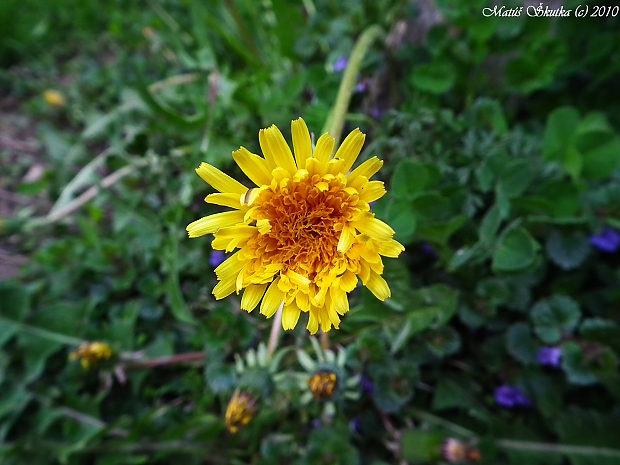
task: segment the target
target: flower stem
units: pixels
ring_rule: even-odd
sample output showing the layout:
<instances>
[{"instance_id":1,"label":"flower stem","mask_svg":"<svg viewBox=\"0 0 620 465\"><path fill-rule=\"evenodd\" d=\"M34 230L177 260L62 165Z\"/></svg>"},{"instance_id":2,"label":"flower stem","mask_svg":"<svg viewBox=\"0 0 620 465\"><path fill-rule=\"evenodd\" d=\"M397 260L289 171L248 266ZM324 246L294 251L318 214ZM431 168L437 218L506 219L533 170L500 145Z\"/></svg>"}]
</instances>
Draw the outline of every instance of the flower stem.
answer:
<instances>
[{"instance_id":1,"label":"flower stem","mask_svg":"<svg viewBox=\"0 0 620 465\"><path fill-rule=\"evenodd\" d=\"M197 362L204 362L205 356L205 352L199 351L201 352L193 352L151 359L149 360L125 363L123 368L128 371L132 371L152 368L171 365L180 363Z\"/></svg>"},{"instance_id":2,"label":"flower stem","mask_svg":"<svg viewBox=\"0 0 620 465\"><path fill-rule=\"evenodd\" d=\"M267 353L268 357L272 356L277 348L277 347L282 326L282 314L283 308L281 305L274 316L267 347Z\"/></svg>"},{"instance_id":3,"label":"flower stem","mask_svg":"<svg viewBox=\"0 0 620 465\"><path fill-rule=\"evenodd\" d=\"M339 143L346 116L352 95L356 86L356 80L360 70L364 57L375 39L382 37L384 34L380 26L374 25L364 30L358 39L349 58L347 66L342 78L335 103L329 116L321 133L329 132L331 136L335 138L335 146Z\"/></svg>"}]
</instances>

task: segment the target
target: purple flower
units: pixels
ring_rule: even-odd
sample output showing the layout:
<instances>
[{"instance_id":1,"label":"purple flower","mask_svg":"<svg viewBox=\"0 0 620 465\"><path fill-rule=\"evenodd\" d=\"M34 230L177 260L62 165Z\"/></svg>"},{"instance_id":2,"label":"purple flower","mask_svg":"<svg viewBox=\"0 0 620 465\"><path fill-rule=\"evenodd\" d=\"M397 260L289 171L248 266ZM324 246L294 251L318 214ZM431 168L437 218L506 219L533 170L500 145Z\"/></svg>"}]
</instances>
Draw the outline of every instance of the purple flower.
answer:
<instances>
[{"instance_id":1,"label":"purple flower","mask_svg":"<svg viewBox=\"0 0 620 465\"><path fill-rule=\"evenodd\" d=\"M361 422L359 417L356 417L349 421L349 428L350 432L359 434L361 431Z\"/></svg>"},{"instance_id":2,"label":"purple flower","mask_svg":"<svg viewBox=\"0 0 620 465\"><path fill-rule=\"evenodd\" d=\"M209 263L214 268L220 265L226 258L226 256L224 252L219 250L212 250L210 254Z\"/></svg>"},{"instance_id":3,"label":"purple flower","mask_svg":"<svg viewBox=\"0 0 620 465\"><path fill-rule=\"evenodd\" d=\"M423 242L420 247L421 247L422 251L432 258L438 258L438 254L430 244L426 242Z\"/></svg>"},{"instance_id":4,"label":"purple flower","mask_svg":"<svg viewBox=\"0 0 620 465\"><path fill-rule=\"evenodd\" d=\"M311 423L311 427L314 429L317 429L322 427L322 423L320 419L314 418Z\"/></svg>"},{"instance_id":5,"label":"purple flower","mask_svg":"<svg viewBox=\"0 0 620 465\"><path fill-rule=\"evenodd\" d=\"M532 404L531 400L518 388L513 386L503 385L505 386L498 387L495 391L495 399L498 405L505 407L510 408L521 406L531 406Z\"/></svg>"},{"instance_id":6,"label":"purple flower","mask_svg":"<svg viewBox=\"0 0 620 465\"><path fill-rule=\"evenodd\" d=\"M616 231L610 228L605 228L601 234L595 235L590 236L590 243L597 248L603 251L612 253L616 251L620 246L620 234Z\"/></svg>"},{"instance_id":7,"label":"purple flower","mask_svg":"<svg viewBox=\"0 0 620 465\"><path fill-rule=\"evenodd\" d=\"M335 62L333 66L333 71L336 72L340 72L344 70L347 66L348 62L347 58L340 56Z\"/></svg>"},{"instance_id":8,"label":"purple flower","mask_svg":"<svg viewBox=\"0 0 620 465\"><path fill-rule=\"evenodd\" d=\"M365 92L368 88L369 84L368 79L365 79L363 80L357 84L355 90L357 93L361 93Z\"/></svg>"},{"instance_id":9,"label":"purple flower","mask_svg":"<svg viewBox=\"0 0 620 465\"><path fill-rule=\"evenodd\" d=\"M361 378L360 383L362 394L371 395L374 393L375 389L374 383L372 381L368 376L364 374Z\"/></svg>"},{"instance_id":10,"label":"purple flower","mask_svg":"<svg viewBox=\"0 0 620 465\"><path fill-rule=\"evenodd\" d=\"M538 362L542 365L556 367L560 366L560 361L562 354L561 348L557 347L541 347L538 353Z\"/></svg>"},{"instance_id":11,"label":"purple flower","mask_svg":"<svg viewBox=\"0 0 620 465\"><path fill-rule=\"evenodd\" d=\"M380 119L383 113L384 112L377 107L373 107L370 112L370 114L373 118L378 119Z\"/></svg>"}]
</instances>

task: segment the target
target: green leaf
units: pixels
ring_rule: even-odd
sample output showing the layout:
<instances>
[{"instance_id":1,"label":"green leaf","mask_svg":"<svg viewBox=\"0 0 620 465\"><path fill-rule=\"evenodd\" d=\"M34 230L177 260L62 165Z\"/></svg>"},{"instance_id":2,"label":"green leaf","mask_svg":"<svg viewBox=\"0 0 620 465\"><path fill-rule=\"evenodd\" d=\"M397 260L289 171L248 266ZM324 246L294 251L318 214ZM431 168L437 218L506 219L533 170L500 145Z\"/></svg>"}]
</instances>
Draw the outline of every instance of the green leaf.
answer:
<instances>
[{"instance_id":1,"label":"green leaf","mask_svg":"<svg viewBox=\"0 0 620 465\"><path fill-rule=\"evenodd\" d=\"M459 334L452 327L447 326L439 329L427 332L424 337L428 349L436 356L440 358L447 357L456 353L461 349L461 340Z\"/></svg>"},{"instance_id":2,"label":"green leaf","mask_svg":"<svg viewBox=\"0 0 620 465\"><path fill-rule=\"evenodd\" d=\"M415 385L419 379L419 371L416 365L414 365L408 360L397 361L384 359L378 363L371 363L369 366L369 373L371 378L374 382L375 390L373 398L377 408L387 413L395 413L409 401L413 395Z\"/></svg>"},{"instance_id":3,"label":"green leaf","mask_svg":"<svg viewBox=\"0 0 620 465\"><path fill-rule=\"evenodd\" d=\"M536 303L532 309L530 315L531 320L534 324L536 333L542 341L548 344L554 344L559 342L564 333L570 333L576 326L581 316L581 312L577 303L567 296L559 295L554 295L550 299L542 300Z\"/></svg>"},{"instance_id":4,"label":"green leaf","mask_svg":"<svg viewBox=\"0 0 620 465\"><path fill-rule=\"evenodd\" d=\"M608 347L597 345L580 347L577 343L569 342L562 345L562 367L565 372L570 383L578 385L589 385L597 383L600 380L612 380L617 383L618 381L618 358Z\"/></svg>"},{"instance_id":5,"label":"green leaf","mask_svg":"<svg viewBox=\"0 0 620 465\"><path fill-rule=\"evenodd\" d=\"M589 254L590 248L588 237L581 232L577 231L570 233L563 233L562 231L555 229L549 235L546 242L546 251L551 260L563 269L568 270L577 268L583 263Z\"/></svg>"},{"instance_id":6,"label":"green leaf","mask_svg":"<svg viewBox=\"0 0 620 465\"><path fill-rule=\"evenodd\" d=\"M518 159L516 160L512 160L508 163L500 174L497 181L497 190L510 199L521 196L529 186L533 179L531 164L523 160Z\"/></svg>"},{"instance_id":7,"label":"green leaf","mask_svg":"<svg viewBox=\"0 0 620 465\"><path fill-rule=\"evenodd\" d=\"M501 217L499 208L496 203L489 209L482 220L479 230L479 237L481 242L488 243L493 243L496 237L496 235L501 224Z\"/></svg>"},{"instance_id":8,"label":"green leaf","mask_svg":"<svg viewBox=\"0 0 620 465\"><path fill-rule=\"evenodd\" d=\"M546 160L562 162L565 158L568 150L573 142L579 122L579 114L577 110L572 107L562 107L555 110L549 115L545 132L543 144L543 155Z\"/></svg>"},{"instance_id":9,"label":"green leaf","mask_svg":"<svg viewBox=\"0 0 620 465\"><path fill-rule=\"evenodd\" d=\"M620 354L620 326L616 322L599 318L590 318L583 321L579 329L579 334L584 340L601 343L610 347L613 348L616 354Z\"/></svg>"},{"instance_id":10,"label":"green leaf","mask_svg":"<svg viewBox=\"0 0 620 465\"><path fill-rule=\"evenodd\" d=\"M417 429L415 430L407 430L403 433L401 443L401 452L404 459L410 462L417 463L423 463L428 462L435 463L439 461L441 457L441 451L442 445L445 439L443 435L436 433L431 433Z\"/></svg>"},{"instance_id":11,"label":"green leaf","mask_svg":"<svg viewBox=\"0 0 620 465\"><path fill-rule=\"evenodd\" d=\"M528 231L521 227L511 230L500 239L500 242L493 255L493 270L497 272L506 272L522 270L528 267L534 263L539 245L529 233Z\"/></svg>"},{"instance_id":12,"label":"green leaf","mask_svg":"<svg viewBox=\"0 0 620 465\"><path fill-rule=\"evenodd\" d=\"M387 207L387 222L395 230L395 239L404 244L410 243L413 238L417 222L410 202L404 200L396 199Z\"/></svg>"},{"instance_id":13,"label":"green leaf","mask_svg":"<svg viewBox=\"0 0 620 465\"><path fill-rule=\"evenodd\" d=\"M23 285L7 281L0 281L0 316L6 317L16 321L22 321L28 312L30 305L30 295L28 291Z\"/></svg>"},{"instance_id":14,"label":"green leaf","mask_svg":"<svg viewBox=\"0 0 620 465\"><path fill-rule=\"evenodd\" d=\"M511 326L506 335L506 347L509 353L517 360L525 365L537 363L537 355L539 348L528 325L521 322Z\"/></svg>"},{"instance_id":15,"label":"green leaf","mask_svg":"<svg viewBox=\"0 0 620 465\"><path fill-rule=\"evenodd\" d=\"M424 91L435 94L442 94L450 90L454 85L456 81L456 72L452 64L448 62L437 62L433 63L420 65L414 68L414 71L411 77L411 81L415 88Z\"/></svg>"},{"instance_id":16,"label":"green leaf","mask_svg":"<svg viewBox=\"0 0 620 465\"><path fill-rule=\"evenodd\" d=\"M432 326L438 328L446 324L455 314L458 300L458 292L446 285L440 284L419 289L412 294L405 311L409 313L407 320L410 324L410 330L411 334L416 334Z\"/></svg>"},{"instance_id":17,"label":"green leaf","mask_svg":"<svg viewBox=\"0 0 620 465\"><path fill-rule=\"evenodd\" d=\"M416 194L420 193L433 187L440 178L439 171L435 166L410 160L403 160L395 167L391 182L391 190L394 195L400 198L411 199Z\"/></svg>"},{"instance_id":18,"label":"green leaf","mask_svg":"<svg viewBox=\"0 0 620 465\"><path fill-rule=\"evenodd\" d=\"M582 153L583 159L583 176L589 178L598 180L603 179L609 176L616 170L620 163L620 137L616 134L612 132L594 131L588 131L578 135L576 143L578 150Z\"/></svg>"}]
</instances>

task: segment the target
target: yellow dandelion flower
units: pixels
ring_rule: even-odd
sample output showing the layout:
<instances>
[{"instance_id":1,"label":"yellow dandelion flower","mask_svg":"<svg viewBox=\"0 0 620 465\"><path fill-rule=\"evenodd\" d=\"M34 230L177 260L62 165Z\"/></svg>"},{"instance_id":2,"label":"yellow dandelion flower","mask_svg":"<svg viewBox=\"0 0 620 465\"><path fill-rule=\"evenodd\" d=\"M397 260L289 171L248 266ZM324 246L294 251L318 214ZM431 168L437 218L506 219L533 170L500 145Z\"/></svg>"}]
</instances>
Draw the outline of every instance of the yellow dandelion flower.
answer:
<instances>
[{"instance_id":1,"label":"yellow dandelion flower","mask_svg":"<svg viewBox=\"0 0 620 465\"><path fill-rule=\"evenodd\" d=\"M77 351L72 352L69 357L71 361L79 359L82 366L85 370L90 368L94 365L104 360L107 360L111 358L114 353L107 343L99 342L93 342L91 343L85 343L80 346Z\"/></svg>"},{"instance_id":2,"label":"yellow dandelion flower","mask_svg":"<svg viewBox=\"0 0 620 465\"><path fill-rule=\"evenodd\" d=\"M44 92L43 97L47 104L53 107L59 108L65 106L66 102L64 95L58 91L53 89L49 89Z\"/></svg>"},{"instance_id":3,"label":"yellow dandelion flower","mask_svg":"<svg viewBox=\"0 0 620 465\"><path fill-rule=\"evenodd\" d=\"M234 434L238 431L239 427L246 425L253 419L258 410L258 405L256 399L249 393L245 392L235 391L228 404L225 416L226 425L229 431Z\"/></svg>"},{"instance_id":4,"label":"yellow dandelion flower","mask_svg":"<svg viewBox=\"0 0 620 465\"><path fill-rule=\"evenodd\" d=\"M339 327L340 319L349 310L348 295L356 286L359 279L380 301L390 297L390 289L382 277L383 267L381 256L397 257L405 248L393 238L393 229L370 213L369 204L386 194L383 182L370 179L384 163L375 156L350 171L364 143L365 135L356 129L349 134L332 157L334 139L328 134L322 134L313 150L310 134L302 118L292 121L293 154L279 129L274 125L259 132L259 141L264 158L250 152L243 147L233 153L233 159L256 186L250 189L206 162L195 170L203 180L220 192L206 196L206 202L229 207L234 210L206 216L186 226L190 238L214 234L213 249L235 253L215 269L219 282L212 291L217 300L244 289L240 307L249 312L260 304L260 313L269 318L281 307L283 329L294 329L302 311L309 314L307 329L314 335L320 326L324 331Z\"/></svg>"},{"instance_id":5,"label":"yellow dandelion flower","mask_svg":"<svg viewBox=\"0 0 620 465\"><path fill-rule=\"evenodd\" d=\"M310 390L315 398L320 399L328 399L332 397L335 392L337 385L337 376L334 372L322 371L315 374L308 379L308 383Z\"/></svg>"}]
</instances>

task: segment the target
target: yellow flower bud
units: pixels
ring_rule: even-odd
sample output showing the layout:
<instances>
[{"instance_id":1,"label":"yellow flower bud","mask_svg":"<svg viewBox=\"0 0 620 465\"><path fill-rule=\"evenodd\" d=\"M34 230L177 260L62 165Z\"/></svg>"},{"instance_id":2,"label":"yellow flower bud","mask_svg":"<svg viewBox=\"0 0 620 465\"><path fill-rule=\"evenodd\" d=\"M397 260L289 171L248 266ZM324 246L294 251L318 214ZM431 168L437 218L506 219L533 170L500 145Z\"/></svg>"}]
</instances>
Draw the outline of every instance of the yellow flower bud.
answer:
<instances>
[{"instance_id":1,"label":"yellow flower bud","mask_svg":"<svg viewBox=\"0 0 620 465\"><path fill-rule=\"evenodd\" d=\"M47 104L53 107L58 108L64 107L66 103L66 100L63 94L56 90L50 89L45 91L43 95L45 100Z\"/></svg>"},{"instance_id":2,"label":"yellow flower bud","mask_svg":"<svg viewBox=\"0 0 620 465\"><path fill-rule=\"evenodd\" d=\"M85 343L80 346L77 351L72 352L69 357L71 361L79 359L82 366L86 371L94 365L104 360L108 360L112 357L113 353L112 349L110 348L108 344L101 342L94 342L90 343Z\"/></svg>"},{"instance_id":3,"label":"yellow flower bud","mask_svg":"<svg viewBox=\"0 0 620 465\"><path fill-rule=\"evenodd\" d=\"M320 371L308 379L308 384L312 393L315 398L324 400L332 397L337 386L337 376L334 372Z\"/></svg>"},{"instance_id":4,"label":"yellow flower bud","mask_svg":"<svg viewBox=\"0 0 620 465\"><path fill-rule=\"evenodd\" d=\"M253 419L258 410L258 404L254 396L246 392L235 391L228 404L225 416L226 424L229 431L234 434L238 431L239 427L246 425Z\"/></svg>"}]
</instances>

